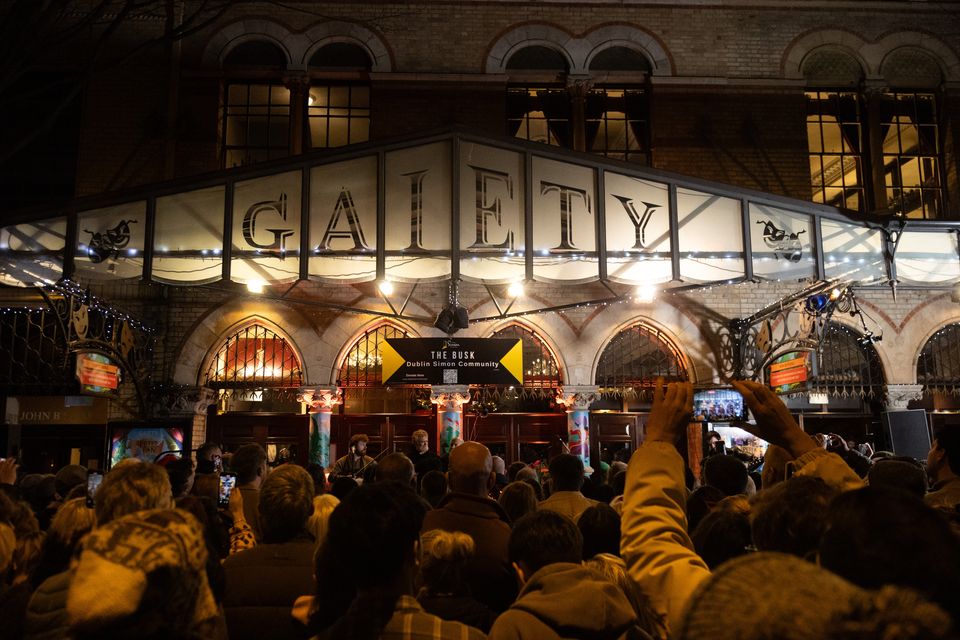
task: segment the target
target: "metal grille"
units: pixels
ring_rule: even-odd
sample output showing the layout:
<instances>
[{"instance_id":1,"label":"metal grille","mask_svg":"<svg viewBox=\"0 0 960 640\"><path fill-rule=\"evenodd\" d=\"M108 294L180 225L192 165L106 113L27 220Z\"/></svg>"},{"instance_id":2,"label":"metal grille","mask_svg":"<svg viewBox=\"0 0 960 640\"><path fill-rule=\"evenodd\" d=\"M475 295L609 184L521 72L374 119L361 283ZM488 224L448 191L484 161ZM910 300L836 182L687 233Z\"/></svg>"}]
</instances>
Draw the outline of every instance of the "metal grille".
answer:
<instances>
[{"instance_id":1,"label":"metal grille","mask_svg":"<svg viewBox=\"0 0 960 640\"><path fill-rule=\"evenodd\" d=\"M556 359L545 343L535 332L520 325L511 325L497 332L491 337L503 339L520 339L522 343L524 374L524 388L555 388L562 385L562 377Z\"/></svg>"},{"instance_id":2,"label":"metal grille","mask_svg":"<svg viewBox=\"0 0 960 640\"><path fill-rule=\"evenodd\" d=\"M622 331L612 339L601 355L596 377L596 384L600 387L602 393L616 395L638 390L652 388L657 378L662 376L666 381L688 380L688 375L680 352L663 333L642 323L638 323Z\"/></svg>"},{"instance_id":3,"label":"metal grille","mask_svg":"<svg viewBox=\"0 0 960 640\"><path fill-rule=\"evenodd\" d=\"M862 336L850 328L836 323L830 323L825 330L816 375L811 386L816 390L843 396L856 395L873 397L882 392L884 381L882 367L879 357L871 343L864 341Z\"/></svg>"},{"instance_id":4,"label":"metal grille","mask_svg":"<svg viewBox=\"0 0 960 640\"><path fill-rule=\"evenodd\" d=\"M221 389L227 388L234 389L268 387L300 387L303 383L302 367L296 353L283 337L261 325L254 324L239 331L227 339L213 358L205 375L205 386Z\"/></svg>"},{"instance_id":5,"label":"metal grille","mask_svg":"<svg viewBox=\"0 0 960 640\"><path fill-rule=\"evenodd\" d=\"M23 389L27 387L47 387L54 389L71 386L73 374L67 367L67 338L57 313L42 309L24 309L9 309L0 313L0 374L0 385L7 390Z\"/></svg>"},{"instance_id":6,"label":"metal grille","mask_svg":"<svg viewBox=\"0 0 960 640\"><path fill-rule=\"evenodd\" d=\"M375 387L382 385L382 362L380 349L381 345L386 338L404 338L409 336L406 332L391 325L382 325L370 330L360 337L348 353L341 366L337 384L342 387Z\"/></svg>"},{"instance_id":7,"label":"metal grille","mask_svg":"<svg viewBox=\"0 0 960 640\"><path fill-rule=\"evenodd\" d=\"M937 391L953 393L960 392L960 324L949 324L936 332L925 344L918 359L917 370L917 382L924 385L928 391Z\"/></svg>"}]
</instances>

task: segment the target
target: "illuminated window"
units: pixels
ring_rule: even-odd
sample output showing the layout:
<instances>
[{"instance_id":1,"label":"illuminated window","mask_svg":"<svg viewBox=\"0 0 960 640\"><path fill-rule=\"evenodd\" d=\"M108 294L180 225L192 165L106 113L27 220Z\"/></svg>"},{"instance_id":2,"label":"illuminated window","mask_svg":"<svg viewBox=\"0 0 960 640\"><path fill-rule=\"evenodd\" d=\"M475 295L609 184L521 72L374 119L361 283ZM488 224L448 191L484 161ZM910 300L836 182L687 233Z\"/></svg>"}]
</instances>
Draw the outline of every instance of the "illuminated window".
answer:
<instances>
[{"instance_id":1,"label":"illuminated window","mask_svg":"<svg viewBox=\"0 0 960 640\"><path fill-rule=\"evenodd\" d=\"M381 325L363 334L353 346L341 364L337 384L342 387L379 387L382 383L382 369L381 346L386 338L404 338L409 336L406 332L391 325Z\"/></svg>"},{"instance_id":2,"label":"illuminated window","mask_svg":"<svg viewBox=\"0 0 960 640\"><path fill-rule=\"evenodd\" d=\"M260 162L289 155L290 115L290 91L279 84L258 84L236 83L227 85L224 103L223 164L227 168Z\"/></svg>"},{"instance_id":3,"label":"illuminated window","mask_svg":"<svg viewBox=\"0 0 960 640\"><path fill-rule=\"evenodd\" d=\"M917 381L925 386L928 391L938 391L946 393L955 393L960 386L960 324L955 323L944 326L933 335L924 346L919 357L917 365Z\"/></svg>"},{"instance_id":4,"label":"illuminated window","mask_svg":"<svg viewBox=\"0 0 960 640\"><path fill-rule=\"evenodd\" d=\"M563 89L543 87L513 87L508 90L507 102L508 116L507 121L509 134L522 139L550 145L567 147L571 146L570 131L570 104L567 92Z\"/></svg>"},{"instance_id":5,"label":"illuminated window","mask_svg":"<svg viewBox=\"0 0 960 640\"><path fill-rule=\"evenodd\" d=\"M312 79L307 99L307 107L310 147L315 148L337 147L369 140L370 118L370 92L368 74L372 67L371 59L367 52L356 43L336 42L322 46L312 55L309 64ZM333 84L328 78L333 75L342 78Z\"/></svg>"},{"instance_id":6,"label":"illuminated window","mask_svg":"<svg viewBox=\"0 0 960 640\"><path fill-rule=\"evenodd\" d=\"M521 325L511 325L497 332L491 337L502 339L520 339L522 343L522 353L524 372L524 388L555 388L562 385L562 377L556 359L547 345L535 332Z\"/></svg>"},{"instance_id":7,"label":"illuminated window","mask_svg":"<svg viewBox=\"0 0 960 640\"><path fill-rule=\"evenodd\" d=\"M215 389L233 389L275 387L300 387L303 383L303 374L299 358L292 346L282 337L262 325L254 324L244 328L227 338L211 360L205 375L204 385Z\"/></svg>"},{"instance_id":8,"label":"illuminated window","mask_svg":"<svg viewBox=\"0 0 960 640\"><path fill-rule=\"evenodd\" d=\"M863 213L866 209L861 151L863 147L863 124L860 99L856 93L831 91L814 91L807 93L807 131L813 201Z\"/></svg>"},{"instance_id":9,"label":"illuminated window","mask_svg":"<svg viewBox=\"0 0 960 640\"><path fill-rule=\"evenodd\" d=\"M596 384L606 391L620 393L630 390L648 389L653 387L658 377L663 377L666 381L687 380L688 376L680 351L664 333L643 323L638 323L618 333L610 342L601 354L596 376Z\"/></svg>"},{"instance_id":10,"label":"illuminated window","mask_svg":"<svg viewBox=\"0 0 960 640\"><path fill-rule=\"evenodd\" d=\"M592 90L588 93L586 101L586 137L588 150L595 154L626 161L647 162L647 152L649 148L649 128L647 99L647 92L641 89L602 88Z\"/></svg>"},{"instance_id":11,"label":"illuminated window","mask_svg":"<svg viewBox=\"0 0 960 640\"><path fill-rule=\"evenodd\" d=\"M880 124L882 136L882 157L884 182L888 205L891 210L913 218L938 218L942 211L942 197L939 156L940 152L936 97L930 93L897 93L883 94L880 105Z\"/></svg>"}]
</instances>

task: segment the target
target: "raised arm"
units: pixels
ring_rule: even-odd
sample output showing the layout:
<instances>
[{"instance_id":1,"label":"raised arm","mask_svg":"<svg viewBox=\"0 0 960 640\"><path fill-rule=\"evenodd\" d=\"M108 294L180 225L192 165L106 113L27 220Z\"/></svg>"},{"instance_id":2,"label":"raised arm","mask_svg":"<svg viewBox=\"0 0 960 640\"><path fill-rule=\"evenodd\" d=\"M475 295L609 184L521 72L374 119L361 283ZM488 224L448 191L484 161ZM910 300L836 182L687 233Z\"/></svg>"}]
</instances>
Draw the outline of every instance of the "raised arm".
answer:
<instances>
[{"instance_id":1,"label":"raised arm","mask_svg":"<svg viewBox=\"0 0 960 640\"><path fill-rule=\"evenodd\" d=\"M672 383L664 389L660 379L655 390L652 410L647 422L645 442L632 457L628 467L622 521L621 554L627 564L630 575L650 598L658 612L665 616L671 628L678 628L684 608L698 585L710 576L710 572L703 560L696 554L686 529L684 463L676 448L676 443L686 431L692 412L692 385L688 383Z\"/></svg>"}]
</instances>

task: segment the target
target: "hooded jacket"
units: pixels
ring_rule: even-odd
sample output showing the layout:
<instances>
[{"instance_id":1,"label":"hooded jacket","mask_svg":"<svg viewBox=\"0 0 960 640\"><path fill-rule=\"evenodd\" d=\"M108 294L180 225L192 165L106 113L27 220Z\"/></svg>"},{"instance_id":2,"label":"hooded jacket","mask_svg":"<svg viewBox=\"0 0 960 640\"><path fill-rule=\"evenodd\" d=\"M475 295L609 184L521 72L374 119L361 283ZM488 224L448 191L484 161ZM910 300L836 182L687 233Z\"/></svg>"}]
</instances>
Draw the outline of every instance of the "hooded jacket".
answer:
<instances>
[{"instance_id":1,"label":"hooded jacket","mask_svg":"<svg viewBox=\"0 0 960 640\"><path fill-rule=\"evenodd\" d=\"M522 589L516 602L495 621L488 638L499 640L527 639L546 640L559 639L603 640L635 637L637 618L631 604L619 587L583 565L568 563L555 563L542 568L531 576Z\"/></svg>"}]
</instances>

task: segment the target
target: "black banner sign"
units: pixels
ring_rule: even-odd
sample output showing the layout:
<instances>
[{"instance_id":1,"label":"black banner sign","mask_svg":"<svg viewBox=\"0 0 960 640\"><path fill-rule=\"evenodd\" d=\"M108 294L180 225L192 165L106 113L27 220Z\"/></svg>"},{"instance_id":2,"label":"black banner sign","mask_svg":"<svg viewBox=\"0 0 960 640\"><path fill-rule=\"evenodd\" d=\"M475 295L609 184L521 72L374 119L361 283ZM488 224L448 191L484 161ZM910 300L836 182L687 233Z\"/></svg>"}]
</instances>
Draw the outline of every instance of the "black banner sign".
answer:
<instances>
[{"instance_id":1,"label":"black banner sign","mask_svg":"<svg viewBox=\"0 0 960 640\"><path fill-rule=\"evenodd\" d=\"M523 384L522 342L518 339L472 338L387 338L381 346L383 384Z\"/></svg>"}]
</instances>

